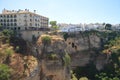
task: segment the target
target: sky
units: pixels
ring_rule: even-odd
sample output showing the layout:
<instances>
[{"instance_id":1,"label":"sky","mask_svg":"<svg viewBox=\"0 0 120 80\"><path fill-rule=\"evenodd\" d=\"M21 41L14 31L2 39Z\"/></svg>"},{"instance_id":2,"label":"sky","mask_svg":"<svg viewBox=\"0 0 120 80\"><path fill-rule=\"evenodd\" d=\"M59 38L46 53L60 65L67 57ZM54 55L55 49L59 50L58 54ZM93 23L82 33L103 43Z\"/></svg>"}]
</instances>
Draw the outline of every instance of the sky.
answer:
<instances>
[{"instance_id":1,"label":"sky","mask_svg":"<svg viewBox=\"0 0 120 80\"><path fill-rule=\"evenodd\" d=\"M0 0L0 14L4 8L9 10L28 9L33 12L35 9L37 13L44 16L48 17L50 21L54 20L58 22L56 23L69 23L73 24L86 23L107 23L116 24L120 24L120 0Z\"/></svg>"}]
</instances>

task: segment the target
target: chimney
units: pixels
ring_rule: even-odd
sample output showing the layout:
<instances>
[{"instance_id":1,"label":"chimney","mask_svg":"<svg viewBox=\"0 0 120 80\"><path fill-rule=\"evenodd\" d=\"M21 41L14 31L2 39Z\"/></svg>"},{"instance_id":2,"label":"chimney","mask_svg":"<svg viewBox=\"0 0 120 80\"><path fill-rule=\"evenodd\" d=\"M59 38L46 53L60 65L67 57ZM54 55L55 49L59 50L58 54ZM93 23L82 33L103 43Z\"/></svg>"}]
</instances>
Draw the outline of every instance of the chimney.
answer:
<instances>
[{"instance_id":1,"label":"chimney","mask_svg":"<svg viewBox=\"0 0 120 80\"><path fill-rule=\"evenodd\" d=\"M34 13L36 13L36 10L34 10Z\"/></svg>"}]
</instances>

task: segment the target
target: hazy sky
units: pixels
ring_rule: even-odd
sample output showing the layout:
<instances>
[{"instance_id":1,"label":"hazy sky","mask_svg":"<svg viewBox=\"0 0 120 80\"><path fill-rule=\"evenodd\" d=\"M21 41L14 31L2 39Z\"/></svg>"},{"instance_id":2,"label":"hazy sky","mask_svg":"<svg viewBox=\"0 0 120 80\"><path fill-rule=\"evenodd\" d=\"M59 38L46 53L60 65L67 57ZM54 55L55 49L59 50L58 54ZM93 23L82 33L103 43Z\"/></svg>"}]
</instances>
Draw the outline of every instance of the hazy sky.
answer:
<instances>
[{"instance_id":1,"label":"hazy sky","mask_svg":"<svg viewBox=\"0 0 120 80\"><path fill-rule=\"evenodd\" d=\"M104 22L109 23L116 24L120 23L120 0L0 0L0 12L5 8L11 10L26 9L26 8L30 10L31 11L36 10L37 13L41 15L43 15L49 17L50 20L55 20L59 23L97 23L95 22L102 23Z\"/></svg>"}]
</instances>

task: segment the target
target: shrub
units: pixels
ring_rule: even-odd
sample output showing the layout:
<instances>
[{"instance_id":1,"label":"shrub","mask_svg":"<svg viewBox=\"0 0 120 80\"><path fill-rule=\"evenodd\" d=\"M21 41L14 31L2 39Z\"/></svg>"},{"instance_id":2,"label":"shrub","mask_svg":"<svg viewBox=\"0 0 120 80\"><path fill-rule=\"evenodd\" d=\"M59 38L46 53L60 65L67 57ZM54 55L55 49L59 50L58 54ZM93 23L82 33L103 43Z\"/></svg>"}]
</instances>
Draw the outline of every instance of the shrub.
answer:
<instances>
[{"instance_id":1,"label":"shrub","mask_svg":"<svg viewBox=\"0 0 120 80\"><path fill-rule=\"evenodd\" d=\"M88 80L88 78L86 77L82 77L78 80Z\"/></svg>"},{"instance_id":2,"label":"shrub","mask_svg":"<svg viewBox=\"0 0 120 80\"><path fill-rule=\"evenodd\" d=\"M71 59L68 53L66 53L63 59L64 61L65 66L66 66L70 65Z\"/></svg>"},{"instance_id":3,"label":"shrub","mask_svg":"<svg viewBox=\"0 0 120 80\"><path fill-rule=\"evenodd\" d=\"M9 56L11 56L14 52L12 49L8 48L5 50L5 53Z\"/></svg>"},{"instance_id":4,"label":"shrub","mask_svg":"<svg viewBox=\"0 0 120 80\"><path fill-rule=\"evenodd\" d=\"M43 36L42 39L42 43L45 45L51 44L51 37L49 36Z\"/></svg>"},{"instance_id":5,"label":"shrub","mask_svg":"<svg viewBox=\"0 0 120 80\"><path fill-rule=\"evenodd\" d=\"M8 66L4 64L0 64L0 80L9 80L11 70Z\"/></svg>"}]
</instances>

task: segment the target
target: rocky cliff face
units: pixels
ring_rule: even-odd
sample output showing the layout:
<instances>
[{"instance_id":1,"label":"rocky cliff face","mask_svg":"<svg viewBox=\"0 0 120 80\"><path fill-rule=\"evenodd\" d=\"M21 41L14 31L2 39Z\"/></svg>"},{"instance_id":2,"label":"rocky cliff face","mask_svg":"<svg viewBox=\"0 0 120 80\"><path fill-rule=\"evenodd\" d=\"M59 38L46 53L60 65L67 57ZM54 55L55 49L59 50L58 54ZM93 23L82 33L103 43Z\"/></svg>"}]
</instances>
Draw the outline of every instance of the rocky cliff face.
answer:
<instances>
[{"instance_id":1,"label":"rocky cliff face","mask_svg":"<svg viewBox=\"0 0 120 80\"><path fill-rule=\"evenodd\" d=\"M70 72L69 65L65 65L65 63L64 59L63 59L66 53L65 54L65 49L67 45L64 40L64 39L59 36L53 35L41 35L41 37L38 39L36 47L36 52L34 49L34 54L35 52L37 59L38 57L39 65L39 73L38 71L37 75L33 76L34 77L29 80L70 80ZM49 36L51 40L50 44L46 46L43 42L42 40L42 36L43 38L45 36Z\"/></svg>"},{"instance_id":2,"label":"rocky cliff face","mask_svg":"<svg viewBox=\"0 0 120 80\"><path fill-rule=\"evenodd\" d=\"M95 34L91 33L86 33L88 34L84 33L74 33L72 34L68 34L69 37L68 37L66 41L65 41L67 45L66 49L69 54L71 55L71 60L72 58L71 63L71 67L74 68L78 66L82 66L81 67L85 66L91 62L91 61L95 64L97 69L100 70L103 68L106 63L106 55L104 55L97 53L100 51L98 51L101 47L101 41L100 37Z\"/></svg>"},{"instance_id":3,"label":"rocky cliff face","mask_svg":"<svg viewBox=\"0 0 120 80\"><path fill-rule=\"evenodd\" d=\"M106 60L106 56L104 55L97 55L95 50L92 49L96 49L96 50L100 48L100 38L96 35L91 34L86 36L78 33L77 35L70 37L68 37L66 41L61 36L55 35L41 35L37 42L37 45L34 45L31 50L33 51L30 53L34 53L34 57L35 55L38 59L39 63L36 74L32 77L27 80L47 80L45 79L52 80L70 80L70 65L72 68L76 68L78 66L85 66L91 62L92 60L94 64L95 64L97 69L99 70L103 68L103 66L107 63L103 60ZM68 52L70 54L71 58L71 64L67 66L65 66L65 62L63 58L65 57L66 52ZM49 36L51 38L51 42L49 44L45 45L42 40L42 36L43 37L45 36Z\"/></svg>"}]
</instances>

